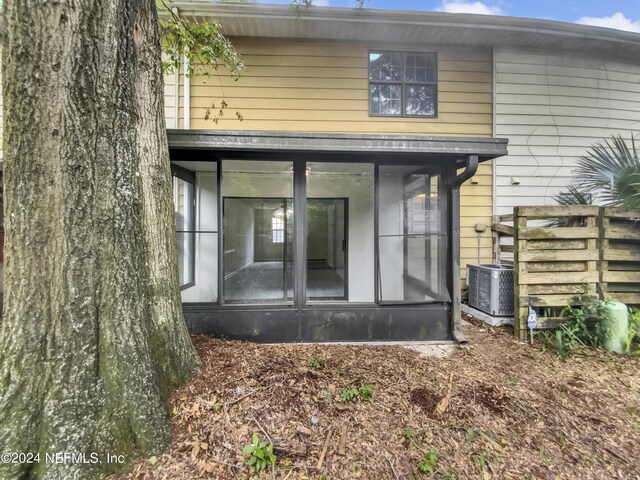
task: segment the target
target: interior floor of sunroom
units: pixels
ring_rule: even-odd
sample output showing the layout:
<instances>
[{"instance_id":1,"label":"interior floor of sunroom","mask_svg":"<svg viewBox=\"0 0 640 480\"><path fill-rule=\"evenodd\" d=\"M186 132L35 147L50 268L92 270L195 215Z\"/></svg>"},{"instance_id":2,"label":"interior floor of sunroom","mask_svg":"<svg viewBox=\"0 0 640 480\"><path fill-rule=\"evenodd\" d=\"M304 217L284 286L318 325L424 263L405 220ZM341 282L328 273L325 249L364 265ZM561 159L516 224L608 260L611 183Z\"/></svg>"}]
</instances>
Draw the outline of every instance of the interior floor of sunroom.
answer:
<instances>
[{"instance_id":1,"label":"interior floor of sunroom","mask_svg":"<svg viewBox=\"0 0 640 480\"><path fill-rule=\"evenodd\" d=\"M286 278L287 292L286 299L284 294L285 278L282 262L278 261L265 261L261 262L255 262L234 273L225 280L225 303L271 302L281 302L293 299L293 267L290 263L287 269ZM307 297L311 299L344 299L344 281L334 268L318 268L314 266L307 269Z\"/></svg>"}]
</instances>

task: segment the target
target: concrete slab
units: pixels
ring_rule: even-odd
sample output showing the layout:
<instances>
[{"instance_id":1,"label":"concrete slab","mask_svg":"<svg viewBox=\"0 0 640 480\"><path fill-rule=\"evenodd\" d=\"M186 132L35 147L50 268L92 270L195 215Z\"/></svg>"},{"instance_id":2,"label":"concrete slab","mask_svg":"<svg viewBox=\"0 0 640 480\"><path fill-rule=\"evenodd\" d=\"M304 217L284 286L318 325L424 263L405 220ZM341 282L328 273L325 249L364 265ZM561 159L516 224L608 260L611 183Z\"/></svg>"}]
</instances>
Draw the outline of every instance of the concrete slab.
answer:
<instances>
[{"instance_id":1,"label":"concrete slab","mask_svg":"<svg viewBox=\"0 0 640 480\"><path fill-rule=\"evenodd\" d=\"M461 307L461 311L469 314L492 326L496 327L501 326L514 324L514 317L495 317L474 308L468 305L462 303Z\"/></svg>"},{"instance_id":2,"label":"concrete slab","mask_svg":"<svg viewBox=\"0 0 640 480\"><path fill-rule=\"evenodd\" d=\"M376 342L331 342L315 343L312 345L356 345L379 346L399 346L417 351L422 357L446 358L459 348L455 342L432 342L426 341L422 342L418 341L378 341Z\"/></svg>"},{"instance_id":3,"label":"concrete slab","mask_svg":"<svg viewBox=\"0 0 640 480\"><path fill-rule=\"evenodd\" d=\"M422 357L445 358L453 354L459 347L454 344L442 344L438 345L434 344L427 344L408 342L408 343L401 345L405 348L411 349L417 351Z\"/></svg>"}]
</instances>

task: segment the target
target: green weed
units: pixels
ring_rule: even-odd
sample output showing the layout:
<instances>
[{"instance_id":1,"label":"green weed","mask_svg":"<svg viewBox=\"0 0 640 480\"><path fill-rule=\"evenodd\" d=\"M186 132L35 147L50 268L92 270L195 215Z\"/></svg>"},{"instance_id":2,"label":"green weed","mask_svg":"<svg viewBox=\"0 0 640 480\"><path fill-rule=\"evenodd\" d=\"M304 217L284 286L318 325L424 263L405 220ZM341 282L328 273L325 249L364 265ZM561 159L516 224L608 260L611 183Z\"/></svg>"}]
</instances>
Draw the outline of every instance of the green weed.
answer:
<instances>
[{"instance_id":1,"label":"green weed","mask_svg":"<svg viewBox=\"0 0 640 480\"><path fill-rule=\"evenodd\" d=\"M257 474L266 468L271 465L275 465L276 461L276 457L273 453L273 445L266 440L260 440L257 434L253 432L252 443L245 445L242 450L248 457L246 464Z\"/></svg>"},{"instance_id":2,"label":"green weed","mask_svg":"<svg viewBox=\"0 0 640 480\"><path fill-rule=\"evenodd\" d=\"M438 458L438 451L433 446L429 451L425 453L422 459L417 464L417 468L420 473L424 473L433 474L437 466Z\"/></svg>"},{"instance_id":3,"label":"green weed","mask_svg":"<svg viewBox=\"0 0 640 480\"><path fill-rule=\"evenodd\" d=\"M327 366L327 362L325 359L317 357L311 357L309 358L308 358L306 363L307 367L313 368L318 370L325 369Z\"/></svg>"},{"instance_id":4,"label":"green weed","mask_svg":"<svg viewBox=\"0 0 640 480\"><path fill-rule=\"evenodd\" d=\"M561 317L566 318L555 331L547 332L540 332L539 337L546 349L555 350L563 360L580 349L588 347L599 348L603 346L603 341L609 334L607 322L603 321L605 308L611 300L590 300L580 294L577 298L584 304L578 308L567 306L562 310Z\"/></svg>"},{"instance_id":5,"label":"green weed","mask_svg":"<svg viewBox=\"0 0 640 480\"><path fill-rule=\"evenodd\" d=\"M367 401L371 402L373 397L373 387L370 385L363 385L359 387L352 387L343 391L339 394L340 398L343 402L350 402L356 399L363 401Z\"/></svg>"},{"instance_id":6,"label":"green weed","mask_svg":"<svg viewBox=\"0 0 640 480\"><path fill-rule=\"evenodd\" d=\"M417 431L409 427L402 429L402 434L405 438L410 439L414 438L417 434Z\"/></svg>"}]
</instances>

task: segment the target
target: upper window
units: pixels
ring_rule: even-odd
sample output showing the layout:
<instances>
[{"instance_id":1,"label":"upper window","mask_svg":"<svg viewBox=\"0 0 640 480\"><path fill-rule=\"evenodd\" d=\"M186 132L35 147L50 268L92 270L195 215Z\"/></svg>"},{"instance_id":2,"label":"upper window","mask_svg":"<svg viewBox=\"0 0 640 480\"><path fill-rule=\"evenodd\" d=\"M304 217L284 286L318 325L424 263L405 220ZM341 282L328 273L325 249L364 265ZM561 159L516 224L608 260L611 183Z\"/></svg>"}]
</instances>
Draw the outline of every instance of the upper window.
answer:
<instances>
[{"instance_id":1,"label":"upper window","mask_svg":"<svg viewBox=\"0 0 640 480\"><path fill-rule=\"evenodd\" d=\"M284 218L284 211L281 207L274 212L272 219L272 242L275 244L280 244L284 243L284 235L285 231Z\"/></svg>"},{"instance_id":2,"label":"upper window","mask_svg":"<svg viewBox=\"0 0 640 480\"><path fill-rule=\"evenodd\" d=\"M369 110L371 115L412 116L435 117L437 113L437 53L410 53L379 51L369 51Z\"/></svg>"}]
</instances>

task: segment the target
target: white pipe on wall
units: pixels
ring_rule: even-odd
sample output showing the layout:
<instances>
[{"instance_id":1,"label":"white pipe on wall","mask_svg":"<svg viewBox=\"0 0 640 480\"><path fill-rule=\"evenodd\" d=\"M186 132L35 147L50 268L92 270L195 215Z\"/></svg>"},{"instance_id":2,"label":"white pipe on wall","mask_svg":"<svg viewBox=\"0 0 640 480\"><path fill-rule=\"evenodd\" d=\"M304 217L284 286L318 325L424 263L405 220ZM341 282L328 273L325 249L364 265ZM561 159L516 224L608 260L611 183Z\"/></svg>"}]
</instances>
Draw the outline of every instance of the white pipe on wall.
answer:
<instances>
[{"instance_id":1,"label":"white pipe on wall","mask_svg":"<svg viewBox=\"0 0 640 480\"><path fill-rule=\"evenodd\" d=\"M188 64L188 60L185 55L184 60L184 68L183 72L184 78L184 91L183 95L184 99L183 108L183 129L187 130L190 129L190 78L186 75Z\"/></svg>"}]
</instances>

